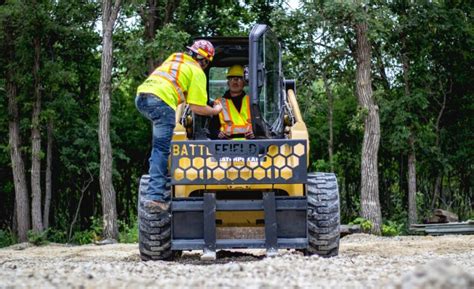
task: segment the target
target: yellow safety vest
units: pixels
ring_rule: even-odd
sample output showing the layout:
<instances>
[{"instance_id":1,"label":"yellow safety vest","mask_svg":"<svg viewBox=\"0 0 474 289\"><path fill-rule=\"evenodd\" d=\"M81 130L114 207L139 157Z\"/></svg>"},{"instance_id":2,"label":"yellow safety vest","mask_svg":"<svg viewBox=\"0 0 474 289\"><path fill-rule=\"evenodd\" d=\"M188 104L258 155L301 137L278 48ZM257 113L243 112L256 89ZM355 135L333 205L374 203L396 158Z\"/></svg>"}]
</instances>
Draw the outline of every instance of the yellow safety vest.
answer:
<instances>
[{"instance_id":1,"label":"yellow safety vest","mask_svg":"<svg viewBox=\"0 0 474 289\"><path fill-rule=\"evenodd\" d=\"M222 110L219 115L221 126L220 130L229 135L244 134L252 130L252 124L251 120L249 96L245 95L242 100L241 108L239 112L231 99L222 98L218 99L222 105ZM236 140L246 138L233 138Z\"/></svg>"},{"instance_id":2,"label":"yellow safety vest","mask_svg":"<svg viewBox=\"0 0 474 289\"><path fill-rule=\"evenodd\" d=\"M205 106L207 102L206 77L204 72L197 61L190 56L184 53L174 53L169 57L157 68L151 74L137 89L137 94L142 93L151 93L160 98L172 108L176 109L177 105L185 101L188 103Z\"/></svg>"}]
</instances>

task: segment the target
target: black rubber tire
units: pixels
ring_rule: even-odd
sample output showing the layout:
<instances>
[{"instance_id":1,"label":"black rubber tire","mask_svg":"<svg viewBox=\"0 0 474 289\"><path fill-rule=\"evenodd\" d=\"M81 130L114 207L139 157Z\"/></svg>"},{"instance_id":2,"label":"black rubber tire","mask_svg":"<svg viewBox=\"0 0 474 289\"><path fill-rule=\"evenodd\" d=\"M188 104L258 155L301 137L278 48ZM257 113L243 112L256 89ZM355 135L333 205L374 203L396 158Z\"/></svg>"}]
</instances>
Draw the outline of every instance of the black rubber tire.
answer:
<instances>
[{"instance_id":1,"label":"black rubber tire","mask_svg":"<svg viewBox=\"0 0 474 289\"><path fill-rule=\"evenodd\" d=\"M143 175L140 180L139 190L138 213L139 239L139 246L140 256L143 261L156 260L171 260L180 255L181 251L171 251L171 215L170 211L163 213L151 213L146 210L143 205L144 200L143 196L147 189L149 180L149 175ZM169 201L171 189L167 184L168 194L165 195L165 199Z\"/></svg>"},{"instance_id":2,"label":"black rubber tire","mask_svg":"<svg viewBox=\"0 0 474 289\"><path fill-rule=\"evenodd\" d=\"M330 257L337 256L339 251L340 231L340 215L339 194L336 176L332 173L308 173L308 181L306 186L307 190L308 208L308 248L303 252L307 255L312 255L316 254L323 257Z\"/></svg>"}]
</instances>

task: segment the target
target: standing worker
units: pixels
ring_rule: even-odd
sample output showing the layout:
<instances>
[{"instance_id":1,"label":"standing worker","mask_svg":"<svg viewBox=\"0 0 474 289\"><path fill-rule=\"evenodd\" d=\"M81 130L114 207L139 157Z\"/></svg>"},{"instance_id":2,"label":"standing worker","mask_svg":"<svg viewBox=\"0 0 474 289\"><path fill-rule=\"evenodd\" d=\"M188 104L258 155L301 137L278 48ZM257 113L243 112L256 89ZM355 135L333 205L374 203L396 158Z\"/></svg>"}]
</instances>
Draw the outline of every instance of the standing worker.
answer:
<instances>
[{"instance_id":1,"label":"standing worker","mask_svg":"<svg viewBox=\"0 0 474 289\"><path fill-rule=\"evenodd\" d=\"M179 103L186 102L194 113L201 115L218 115L222 108L221 104L216 104L212 107L207 105L206 77L204 70L212 60L214 55L214 47L208 40L197 40L189 47L185 53L175 53L170 56L138 87L135 102L137 108L141 114L153 122L153 138L151 156L149 160L149 172L150 178L143 206L152 211L163 212L169 209L169 196L166 192L166 188L168 169L168 160L173 132L175 125L175 111Z\"/></svg>"},{"instance_id":2,"label":"standing worker","mask_svg":"<svg viewBox=\"0 0 474 289\"><path fill-rule=\"evenodd\" d=\"M222 110L218 117L213 117L211 124L212 138L227 139L239 140L255 138L252 127L250 108L250 99L243 89L245 85L244 74L244 68L240 65L232 65L226 73L228 89L221 98L219 98L214 102L222 104Z\"/></svg>"}]
</instances>

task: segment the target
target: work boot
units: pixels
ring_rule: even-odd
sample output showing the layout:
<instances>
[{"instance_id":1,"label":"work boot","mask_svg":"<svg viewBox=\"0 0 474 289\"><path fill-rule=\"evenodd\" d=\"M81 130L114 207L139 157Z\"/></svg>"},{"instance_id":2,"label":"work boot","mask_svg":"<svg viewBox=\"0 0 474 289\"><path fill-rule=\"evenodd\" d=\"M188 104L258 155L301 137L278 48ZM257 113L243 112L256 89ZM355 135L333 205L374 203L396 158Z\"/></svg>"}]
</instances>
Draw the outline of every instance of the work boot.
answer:
<instances>
[{"instance_id":1,"label":"work boot","mask_svg":"<svg viewBox=\"0 0 474 289\"><path fill-rule=\"evenodd\" d=\"M144 200L144 208L151 213L159 213L166 212L169 210L170 204L169 202L161 201L150 200L146 200L145 202Z\"/></svg>"}]
</instances>

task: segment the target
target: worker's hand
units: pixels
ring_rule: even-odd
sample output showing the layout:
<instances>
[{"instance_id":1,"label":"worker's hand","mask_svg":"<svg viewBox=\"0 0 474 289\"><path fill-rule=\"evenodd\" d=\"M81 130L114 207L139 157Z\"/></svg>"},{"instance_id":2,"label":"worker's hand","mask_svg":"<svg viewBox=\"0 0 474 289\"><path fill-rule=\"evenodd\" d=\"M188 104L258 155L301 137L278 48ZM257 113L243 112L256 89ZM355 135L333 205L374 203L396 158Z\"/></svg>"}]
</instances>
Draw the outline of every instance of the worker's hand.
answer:
<instances>
[{"instance_id":1,"label":"worker's hand","mask_svg":"<svg viewBox=\"0 0 474 289\"><path fill-rule=\"evenodd\" d=\"M215 101L213 108L216 116L218 114L222 111L222 105L220 103L216 103Z\"/></svg>"},{"instance_id":2,"label":"worker's hand","mask_svg":"<svg viewBox=\"0 0 474 289\"><path fill-rule=\"evenodd\" d=\"M250 130L245 133L245 138L248 139L254 139L255 137L255 136L252 130Z\"/></svg>"},{"instance_id":3,"label":"worker's hand","mask_svg":"<svg viewBox=\"0 0 474 289\"><path fill-rule=\"evenodd\" d=\"M218 138L221 139L230 139L230 136L226 134L222 131L219 131Z\"/></svg>"}]
</instances>

